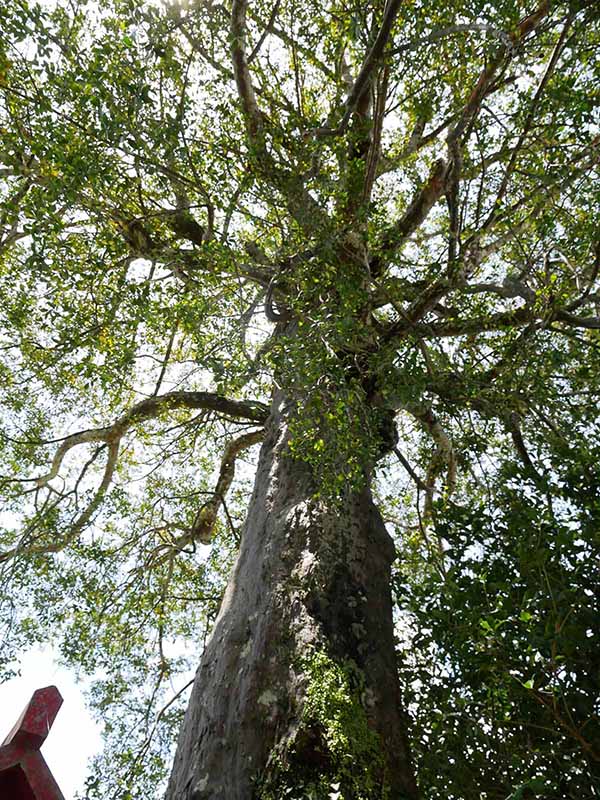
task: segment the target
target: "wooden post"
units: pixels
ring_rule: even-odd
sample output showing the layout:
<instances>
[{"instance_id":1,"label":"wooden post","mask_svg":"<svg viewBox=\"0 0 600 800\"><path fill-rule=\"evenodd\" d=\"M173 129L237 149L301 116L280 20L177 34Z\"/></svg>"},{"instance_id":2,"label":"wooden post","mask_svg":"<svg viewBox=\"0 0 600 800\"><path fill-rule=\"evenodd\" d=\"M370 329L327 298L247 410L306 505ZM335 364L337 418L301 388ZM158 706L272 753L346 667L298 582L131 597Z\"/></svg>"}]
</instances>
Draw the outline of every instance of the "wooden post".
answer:
<instances>
[{"instance_id":1,"label":"wooden post","mask_svg":"<svg viewBox=\"0 0 600 800\"><path fill-rule=\"evenodd\" d=\"M0 747L0 799L5 800L65 800L40 751L41 746L45 740L63 701L58 689L52 685L45 688L36 690L17 722Z\"/></svg>"}]
</instances>

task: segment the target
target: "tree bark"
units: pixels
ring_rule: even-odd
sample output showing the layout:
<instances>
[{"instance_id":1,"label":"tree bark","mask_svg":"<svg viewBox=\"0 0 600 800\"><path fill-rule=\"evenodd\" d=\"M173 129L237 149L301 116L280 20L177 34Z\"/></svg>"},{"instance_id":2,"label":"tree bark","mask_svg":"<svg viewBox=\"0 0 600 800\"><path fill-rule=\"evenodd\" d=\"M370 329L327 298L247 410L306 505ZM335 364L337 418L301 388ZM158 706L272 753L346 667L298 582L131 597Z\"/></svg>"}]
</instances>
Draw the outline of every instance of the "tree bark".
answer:
<instances>
[{"instance_id":1,"label":"tree bark","mask_svg":"<svg viewBox=\"0 0 600 800\"><path fill-rule=\"evenodd\" d=\"M292 407L280 396L275 399L260 456L254 489L239 554L214 630L203 654L180 735L166 800L278 800L282 798L328 798L337 796L346 800L418 798L409 754L397 673L390 589L390 569L395 550L367 486L348 495L338 508L314 498L314 487L309 468L287 454L288 428Z\"/></svg>"}]
</instances>

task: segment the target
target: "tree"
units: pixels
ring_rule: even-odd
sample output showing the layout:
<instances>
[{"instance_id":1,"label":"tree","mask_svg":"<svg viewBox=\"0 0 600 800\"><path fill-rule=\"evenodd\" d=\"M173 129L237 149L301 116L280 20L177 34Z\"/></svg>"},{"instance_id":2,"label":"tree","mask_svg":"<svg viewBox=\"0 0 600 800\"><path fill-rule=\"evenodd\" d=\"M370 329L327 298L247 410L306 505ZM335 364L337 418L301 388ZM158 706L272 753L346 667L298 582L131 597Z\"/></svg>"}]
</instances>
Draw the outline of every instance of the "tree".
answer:
<instances>
[{"instance_id":1,"label":"tree","mask_svg":"<svg viewBox=\"0 0 600 800\"><path fill-rule=\"evenodd\" d=\"M202 653L167 790L168 800L232 798L593 798L599 792L597 696L600 651L593 610L598 597L598 396L600 392L598 13L593 2L314 2L145 4L133 0L40 4L18 0L0 12L2 357L4 514L0 557L5 591L3 664L28 643L55 637L65 660L97 678L91 698L107 723L108 756L88 782L87 797L137 798L158 792L187 688L184 671Z\"/></svg>"}]
</instances>

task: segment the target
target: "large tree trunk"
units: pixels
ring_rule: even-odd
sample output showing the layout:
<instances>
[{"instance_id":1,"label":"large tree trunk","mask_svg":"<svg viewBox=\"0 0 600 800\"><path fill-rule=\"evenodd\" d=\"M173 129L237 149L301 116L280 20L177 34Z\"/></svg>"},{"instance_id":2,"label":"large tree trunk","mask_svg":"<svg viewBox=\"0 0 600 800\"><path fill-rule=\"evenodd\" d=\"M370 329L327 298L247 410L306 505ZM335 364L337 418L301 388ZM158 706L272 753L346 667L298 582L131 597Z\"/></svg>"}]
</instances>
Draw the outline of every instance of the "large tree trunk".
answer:
<instances>
[{"instance_id":1,"label":"large tree trunk","mask_svg":"<svg viewBox=\"0 0 600 800\"><path fill-rule=\"evenodd\" d=\"M316 798L326 800L339 791L344 800L415 799L418 795L408 752L405 721L400 704L390 592L390 567L395 551L367 487L346 497L339 509L313 499L314 489L308 468L287 455L288 410L280 397L275 401L259 461L254 491L237 561L212 636L203 655L180 736L167 796L168 800L268 800Z\"/></svg>"}]
</instances>

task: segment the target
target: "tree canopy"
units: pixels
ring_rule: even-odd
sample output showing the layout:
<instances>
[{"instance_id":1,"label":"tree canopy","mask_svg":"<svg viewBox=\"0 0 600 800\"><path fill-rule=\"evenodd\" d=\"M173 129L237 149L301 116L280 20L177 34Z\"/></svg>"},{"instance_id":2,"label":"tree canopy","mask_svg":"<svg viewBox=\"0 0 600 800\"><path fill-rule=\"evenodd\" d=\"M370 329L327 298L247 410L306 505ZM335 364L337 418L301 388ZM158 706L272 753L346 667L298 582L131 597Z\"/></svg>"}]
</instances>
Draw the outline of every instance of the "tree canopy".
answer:
<instances>
[{"instance_id":1,"label":"tree canopy","mask_svg":"<svg viewBox=\"0 0 600 800\"><path fill-rule=\"evenodd\" d=\"M0 564L2 586L3 670L31 643L53 640L65 662L94 679L90 702L106 725L107 749L94 766L86 797L124 800L160 795L192 669L211 628L239 542L257 451L275 385L301 406L290 446L293 457L311 465L320 497L334 507L375 463L379 506L397 545L393 590L397 604L399 661L420 788L429 799L595 798L600 794L598 578L600 495L600 312L599 163L600 25L594 1L384 1L243 0L149 3L133 0L14 2L0 9L0 357L2 428Z\"/></svg>"}]
</instances>

